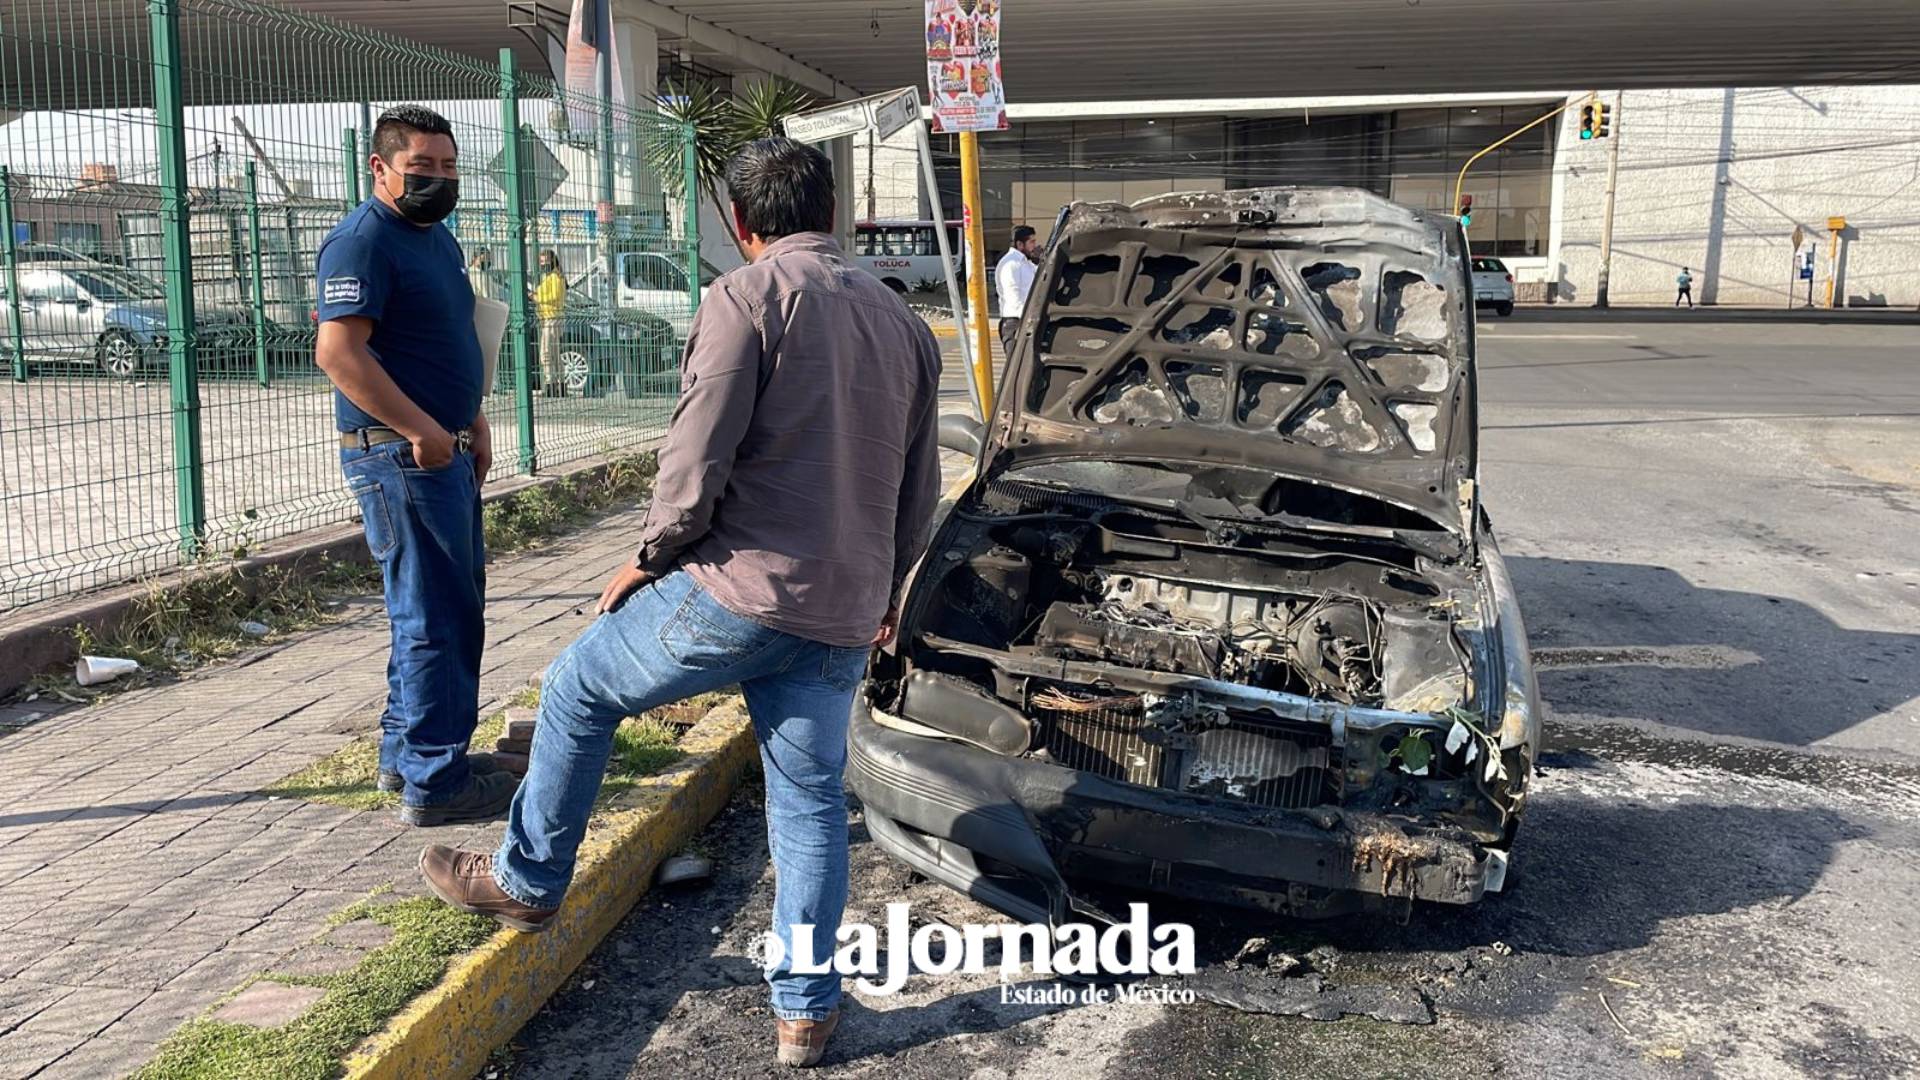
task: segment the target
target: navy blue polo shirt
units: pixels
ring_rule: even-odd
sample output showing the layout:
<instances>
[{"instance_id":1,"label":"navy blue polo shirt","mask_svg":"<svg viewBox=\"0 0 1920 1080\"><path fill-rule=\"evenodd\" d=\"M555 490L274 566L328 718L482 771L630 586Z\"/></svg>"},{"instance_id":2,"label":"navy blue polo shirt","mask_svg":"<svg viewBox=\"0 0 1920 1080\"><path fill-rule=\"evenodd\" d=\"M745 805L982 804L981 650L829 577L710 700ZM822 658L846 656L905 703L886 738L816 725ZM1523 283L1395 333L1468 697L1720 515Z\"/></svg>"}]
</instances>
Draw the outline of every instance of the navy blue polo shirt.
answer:
<instances>
[{"instance_id":1,"label":"navy blue polo shirt","mask_svg":"<svg viewBox=\"0 0 1920 1080\"><path fill-rule=\"evenodd\" d=\"M317 317L321 322L356 316L373 320L369 349L400 390L445 429L452 432L467 427L480 409L484 362L473 323L475 302L457 242L442 223L421 229L373 197L352 210L322 243L317 256ZM341 432L385 425L335 390L336 425Z\"/></svg>"}]
</instances>

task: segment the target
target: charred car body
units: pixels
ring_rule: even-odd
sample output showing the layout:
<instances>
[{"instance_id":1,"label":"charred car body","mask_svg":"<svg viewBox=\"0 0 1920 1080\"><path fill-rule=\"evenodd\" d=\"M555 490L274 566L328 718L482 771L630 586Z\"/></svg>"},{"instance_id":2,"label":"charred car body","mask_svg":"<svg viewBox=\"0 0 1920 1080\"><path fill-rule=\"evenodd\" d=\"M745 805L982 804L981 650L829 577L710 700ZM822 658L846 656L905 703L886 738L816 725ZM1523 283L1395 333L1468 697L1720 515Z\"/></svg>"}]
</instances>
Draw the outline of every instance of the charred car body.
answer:
<instances>
[{"instance_id":1,"label":"charred car body","mask_svg":"<svg viewBox=\"0 0 1920 1080\"><path fill-rule=\"evenodd\" d=\"M904 604L897 649L877 655L851 723L849 777L877 843L916 870L1026 920L1103 914L1080 882L1107 882L1312 916L1414 899L1467 904L1500 887L1540 737L1534 680L1514 596L1477 495L1472 303L1465 239L1457 224L1348 189L1268 189L1073 206L1040 272L970 484L941 523Z\"/></svg>"}]
</instances>

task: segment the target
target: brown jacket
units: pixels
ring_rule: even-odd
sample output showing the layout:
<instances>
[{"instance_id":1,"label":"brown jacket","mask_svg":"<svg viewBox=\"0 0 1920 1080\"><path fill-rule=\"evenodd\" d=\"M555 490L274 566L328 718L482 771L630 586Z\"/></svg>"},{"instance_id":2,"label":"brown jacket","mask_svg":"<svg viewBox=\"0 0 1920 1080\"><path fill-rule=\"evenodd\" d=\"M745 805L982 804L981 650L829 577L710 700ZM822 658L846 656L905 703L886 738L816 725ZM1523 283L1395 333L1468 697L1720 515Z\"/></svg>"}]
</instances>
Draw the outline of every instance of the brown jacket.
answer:
<instances>
[{"instance_id":1,"label":"brown jacket","mask_svg":"<svg viewBox=\"0 0 1920 1080\"><path fill-rule=\"evenodd\" d=\"M806 233L777 239L754 263L720 277L702 301L685 348L682 395L671 420L651 508L643 528L638 566L659 575L682 566L726 608L774 629L840 647L869 643L913 563L925 549L940 485L936 430L941 359L930 330L888 287L846 261L836 243L826 234Z\"/></svg>"}]
</instances>

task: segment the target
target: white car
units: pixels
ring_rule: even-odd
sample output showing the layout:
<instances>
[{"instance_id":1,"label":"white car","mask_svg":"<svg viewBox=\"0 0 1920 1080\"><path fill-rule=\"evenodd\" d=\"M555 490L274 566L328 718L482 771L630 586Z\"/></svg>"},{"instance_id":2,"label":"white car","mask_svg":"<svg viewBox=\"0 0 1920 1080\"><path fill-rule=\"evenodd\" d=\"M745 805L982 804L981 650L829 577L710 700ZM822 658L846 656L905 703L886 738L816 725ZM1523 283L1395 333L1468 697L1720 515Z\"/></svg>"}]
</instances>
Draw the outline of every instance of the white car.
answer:
<instances>
[{"instance_id":1,"label":"white car","mask_svg":"<svg viewBox=\"0 0 1920 1080\"><path fill-rule=\"evenodd\" d=\"M1475 257L1471 259L1472 285L1476 307L1494 307L1498 315L1505 317L1512 315L1515 301L1514 279L1510 270L1499 259L1488 257Z\"/></svg>"}]
</instances>

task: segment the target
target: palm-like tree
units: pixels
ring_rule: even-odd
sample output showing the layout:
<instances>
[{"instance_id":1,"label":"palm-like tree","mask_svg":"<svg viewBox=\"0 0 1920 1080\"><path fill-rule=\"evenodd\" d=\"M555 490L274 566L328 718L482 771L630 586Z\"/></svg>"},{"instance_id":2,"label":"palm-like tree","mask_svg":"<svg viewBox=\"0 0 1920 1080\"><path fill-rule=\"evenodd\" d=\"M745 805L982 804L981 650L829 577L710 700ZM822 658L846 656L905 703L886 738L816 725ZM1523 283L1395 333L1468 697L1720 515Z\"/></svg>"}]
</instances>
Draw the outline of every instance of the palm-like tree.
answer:
<instances>
[{"instance_id":1,"label":"palm-like tree","mask_svg":"<svg viewBox=\"0 0 1920 1080\"><path fill-rule=\"evenodd\" d=\"M783 80L772 79L749 84L730 97L706 82L687 85L670 84L656 100L659 113L691 127L695 141L694 198L706 196L722 223L731 221L729 209L718 194L728 162L748 141L782 134L782 118L812 107L817 100L811 92ZM648 149L649 162L667 194L682 197L685 180L684 145L678 132L654 139ZM740 243L729 228L728 235L738 248Z\"/></svg>"}]
</instances>

